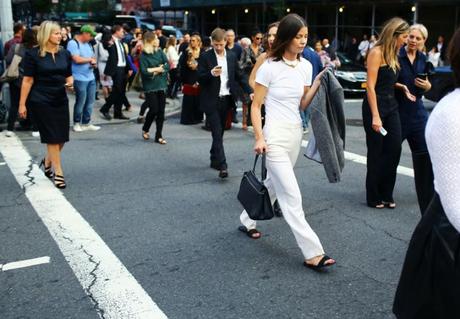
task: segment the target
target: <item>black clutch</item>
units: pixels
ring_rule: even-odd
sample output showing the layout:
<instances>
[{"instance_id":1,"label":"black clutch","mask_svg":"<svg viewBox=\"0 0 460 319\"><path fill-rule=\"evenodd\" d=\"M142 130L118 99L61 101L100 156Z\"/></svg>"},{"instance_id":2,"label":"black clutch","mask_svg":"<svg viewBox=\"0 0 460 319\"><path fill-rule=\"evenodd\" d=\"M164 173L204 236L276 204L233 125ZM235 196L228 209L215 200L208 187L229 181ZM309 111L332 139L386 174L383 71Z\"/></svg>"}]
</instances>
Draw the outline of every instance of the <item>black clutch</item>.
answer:
<instances>
[{"instance_id":1,"label":"black clutch","mask_svg":"<svg viewBox=\"0 0 460 319\"><path fill-rule=\"evenodd\" d=\"M265 159L265 155L262 155L262 170L261 172L262 180L258 179L255 173L256 166L259 155L256 155L254 162L253 169L244 173L240 186L237 198L245 209L251 219L256 220L267 220L273 218L274 215L268 191L263 182L266 178Z\"/></svg>"}]
</instances>

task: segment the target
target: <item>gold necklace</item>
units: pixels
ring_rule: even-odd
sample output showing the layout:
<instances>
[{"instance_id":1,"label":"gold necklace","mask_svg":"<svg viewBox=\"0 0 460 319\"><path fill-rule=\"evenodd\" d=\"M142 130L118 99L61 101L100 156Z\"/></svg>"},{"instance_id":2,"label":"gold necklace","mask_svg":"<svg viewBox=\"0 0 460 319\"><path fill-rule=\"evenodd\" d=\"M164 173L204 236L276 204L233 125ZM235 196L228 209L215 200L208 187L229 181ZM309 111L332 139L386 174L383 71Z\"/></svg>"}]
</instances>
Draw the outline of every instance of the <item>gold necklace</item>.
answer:
<instances>
[{"instance_id":1,"label":"gold necklace","mask_svg":"<svg viewBox=\"0 0 460 319\"><path fill-rule=\"evenodd\" d=\"M290 67L294 68L298 65L299 61L300 60L296 60L298 59L292 61L287 59L283 57L282 58L283 62Z\"/></svg>"}]
</instances>

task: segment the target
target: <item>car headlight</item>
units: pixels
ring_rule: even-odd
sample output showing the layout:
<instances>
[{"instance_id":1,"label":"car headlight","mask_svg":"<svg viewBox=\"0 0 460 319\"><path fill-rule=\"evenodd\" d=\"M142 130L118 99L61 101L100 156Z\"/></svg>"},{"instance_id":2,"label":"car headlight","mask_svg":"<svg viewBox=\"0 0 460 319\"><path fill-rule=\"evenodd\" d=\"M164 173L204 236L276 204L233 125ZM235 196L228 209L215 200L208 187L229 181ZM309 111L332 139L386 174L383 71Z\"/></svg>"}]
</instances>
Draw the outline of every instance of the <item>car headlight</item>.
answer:
<instances>
[{"instance_id":1,"label":"car headlight","mask_svg":"<svg viewBox=\"0 0 460 319\"><path fill-rule=\"evenodd\" d=\"M336 77L341 78L348 81L354 81L352 82L358 81L353 73L353 72L344 71L336 70L335 73Z\"/></svg>"}]
</instances>

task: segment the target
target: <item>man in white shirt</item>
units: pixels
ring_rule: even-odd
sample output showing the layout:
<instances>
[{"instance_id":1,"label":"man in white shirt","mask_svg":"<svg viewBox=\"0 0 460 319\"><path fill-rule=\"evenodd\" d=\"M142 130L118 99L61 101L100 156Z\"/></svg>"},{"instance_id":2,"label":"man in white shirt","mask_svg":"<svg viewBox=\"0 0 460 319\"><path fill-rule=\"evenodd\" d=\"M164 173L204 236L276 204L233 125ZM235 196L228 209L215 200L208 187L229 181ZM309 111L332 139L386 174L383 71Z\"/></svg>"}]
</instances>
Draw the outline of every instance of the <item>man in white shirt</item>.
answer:
<instances>
[{"instance_id":1,"label":"man in white shirt","mask_svg":"<svg viewBox=\"0 0 460 319\"><path fill-rule=\"evenodd\" d=\"M251 94L252 90L249 86L246 78L239 67L237 58L233 52L225 49L226 43L226 37L225 30L217 28L211 34L212 45L213 49L206 52L201 56L199 61L198 72L200 88L200 102L202 110L206 113L206 117L211 129L213 142L210 152L211 167L219 171L219 178L226 178L228 175L227 164L223 144L223 138L225 123L230 110L235 107L235 102L237 98L239 84L247 94Z\"/></svg>"},{"instance_id":2,"label":"man in white shirt","mask_svg":"<svg viewBox=\"0 0 460 319\"><path fill-rule=\"evenodd\" d=\"M365 58L367 54L369 47L369 42L366 34L363 35L363 39L360 43L358 47L358 49L360 53L360 62L364 63Z\"/></svg>"}]
</instances>

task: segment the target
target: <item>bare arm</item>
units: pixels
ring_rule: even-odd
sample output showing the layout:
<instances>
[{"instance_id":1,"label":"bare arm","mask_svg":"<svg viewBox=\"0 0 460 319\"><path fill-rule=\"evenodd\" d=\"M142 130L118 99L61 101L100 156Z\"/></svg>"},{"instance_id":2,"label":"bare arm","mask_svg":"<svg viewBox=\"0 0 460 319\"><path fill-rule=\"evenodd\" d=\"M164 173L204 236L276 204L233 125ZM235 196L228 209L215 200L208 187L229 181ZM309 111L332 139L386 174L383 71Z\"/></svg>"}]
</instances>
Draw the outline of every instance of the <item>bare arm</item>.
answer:
<instances>
[{"instance_id":1,"label":"bare arm","mask_svg":"<svg viewBox=\"0 0 460 319\"><path fill-rule=\"evenodd\" d=\"M264 52L257 58L256 63L253 68L250 74L249 79L249 83L250 87L254 90L255 89L256 81L255 83L256 75L257 71L259 68L265 61L267 57L267 53L265 52Z\"/></svg>"},{"instance_id":2,"label":"bare arm","mask_svg":"<svg viewBox=\"0 0 460 319\"><path fill-rule=\"evenodd\" d=\"M368 53L367 64L367 97L369 106L372 116L372 128L378 133L382 125L381 119L380 117L377 104L377 100L375 88L376 83L379 69L382 62L381 50L379 47L375 47Z\"/></svg>"},{"instance_id":3,"label":"bare arm","mask_svg":"<svg viewBox=\"0 0 460 319\"><path fill-rule=\"evenodd\" d=\"M254 96L251 107L251 118L252 124L254 129L255 143L254 149L256 153L260 154L265 152L267 148L263 134L262 127L261 108L265 98L267 92L267 88L261 84L255 83Z\"/></svg>"},{"instance_id":4,"label":"bare arm","mask_svg":"<svg viewBox=\"0 0 460 319\"><path fill-rule=\"evenodd\" d=\"M72 60L77 64L95 63L96 63L96 59L94 58L85 58L78 55L72 55Z\"/></svg>"},{"instance_id":5,"label":"bare arm","mask_svg":"<svg viewBox=\"0 0 460 319\"><path fill-rule=\"evenodd\" d=\"M34 82L34 77L24 76L22 82L20 95L20 99L18 112L20 117L23 118L27 118L26 102L33 84Z\"/></svg>"},{"instance_id":6,"label":"bare arm","mask_svg":"<svg viewBox=\"0 0 460 319\"><path fill-rule=\"evenodd\" d=\"M303 96L301 100L300 107L302 111L309 107L310 104L318 90L321 84L321 78L326 71L328 69L325 69L319 73L315 78L311 87L307 86L304 87L304 92Z\"/></svg>"}]
</instances>

